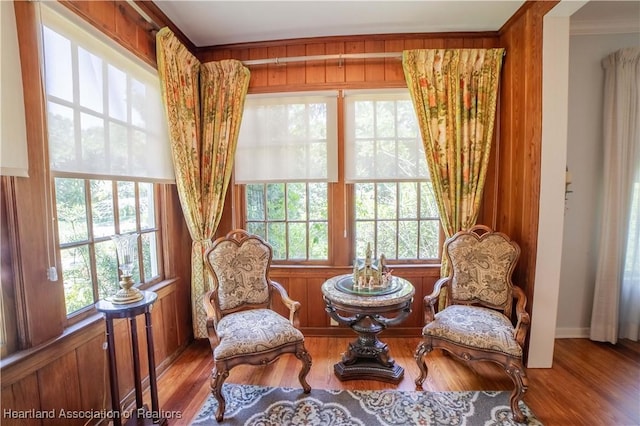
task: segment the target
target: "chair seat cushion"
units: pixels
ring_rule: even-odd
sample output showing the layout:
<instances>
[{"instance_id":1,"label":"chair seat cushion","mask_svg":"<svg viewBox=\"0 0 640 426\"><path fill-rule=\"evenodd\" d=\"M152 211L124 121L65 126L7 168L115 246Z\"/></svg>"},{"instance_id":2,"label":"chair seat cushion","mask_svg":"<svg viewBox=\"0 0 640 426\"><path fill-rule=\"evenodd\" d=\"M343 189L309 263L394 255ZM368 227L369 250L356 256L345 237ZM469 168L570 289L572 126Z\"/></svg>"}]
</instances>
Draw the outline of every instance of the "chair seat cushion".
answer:
<instances>
[{"instance_id":1,"label":"chair seat cushion","mask_svg":"<svg viewBox=\"0 0 640 426\"><path fill-rule=\"evenodd\" d=\"M303 334L290 323L288 319L270 309L253 309L255 310L240 311L224 316L218 323L216 329L220 342L214 350L214 359L219 360L231 358L236 356L266 352L281 346L305 340Z\"/></svg>"},{"instance_id":2,"label":"chair seat cushion","mask_svg":"<svg viewBox=\"0 0 640 426\"><path fill-rule=\"evenodd\" d=\"M423 327L423 335L448 341L465 347L500 353L516 357L522 357L522 349L514 339L514 328L509 319L499 312L484 307L461 305L450 305L435 315L435 319Z\"/></svg>"}]
</instances>

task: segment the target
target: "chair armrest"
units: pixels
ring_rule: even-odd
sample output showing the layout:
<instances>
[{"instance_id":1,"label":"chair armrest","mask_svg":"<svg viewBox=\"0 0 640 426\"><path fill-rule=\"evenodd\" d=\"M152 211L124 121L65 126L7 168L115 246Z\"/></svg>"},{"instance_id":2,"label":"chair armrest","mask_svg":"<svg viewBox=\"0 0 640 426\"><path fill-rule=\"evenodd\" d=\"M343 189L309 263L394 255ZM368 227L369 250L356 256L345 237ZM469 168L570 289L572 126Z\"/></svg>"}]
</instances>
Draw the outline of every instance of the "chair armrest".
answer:
<instances>
[{"instance_id":1,"label":"chair armrest","mask_svg":"<svg viewBox=\"0 0 640 426\"><path fill-rule=\"evenodd\" d=\"M287 292L285 288L279 283L273 280L269 280L269 284L273 289L277 290L280 296L282 301L289 310L289 320L294 327L299 328L299 324L298 311L301 306L300 302L294 300L289 297Z\"/></svg>"},{"instance_id":2,"label":"chair armrest","mask_svg":"<svg viewBox=\"0 0 640 426\"><path fill-rule=\"evenodd\" d=\"M520 346L524 348L524 342L530 323L530 317L525 309L527 301L527 298L523 290L519 287L513 285L513 297L517 300L516 305L516 314L517 322L514 331L514 337Z\"/></svg>"},{"instance_id":3,"label":"chair armrest","mask_svg":"<svg viewBox=\"0 0 640 426\"><path fill-rule=\"evenodd\" d=\"M208 337L210 344L211 348L213 349L218 345L219 341L217 334L216 329L218 318L218 313L210 299L216 296L214 291L208 291L203 298L203 302L207 318L206 321L206 326Z\"/></svg>"},{"instance_id":4,"label":"chair armrest","mask_svg":"<svg viewBox=\"0 0 640 426\"><path fill-rule=\"evenodd\" d=\"M431 322L434 320L436 311L435 306L438 302L440 293L443 287L447 287L450 277L444 277L435 282L434 288L431 294L425 296L423 300L424 308L424 313L425 325Z\"/></svg>"}]
</instances>

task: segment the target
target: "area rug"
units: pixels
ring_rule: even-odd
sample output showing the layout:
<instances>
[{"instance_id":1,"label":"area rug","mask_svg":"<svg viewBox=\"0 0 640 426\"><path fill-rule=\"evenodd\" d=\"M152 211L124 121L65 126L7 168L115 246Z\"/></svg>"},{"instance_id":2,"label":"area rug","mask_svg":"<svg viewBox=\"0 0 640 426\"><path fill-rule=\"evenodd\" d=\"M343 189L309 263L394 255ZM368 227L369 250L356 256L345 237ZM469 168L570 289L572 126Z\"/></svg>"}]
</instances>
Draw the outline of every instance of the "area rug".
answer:
<instances>
[{"instance_id":1,"label":"area rug","mask_svg":"<svg viewBox=\"0 0 640 426\"><path fill-rule=\"evenodd\" d=\"M279 388L225 383L223 387L226 403L223 425L287 426L295 425L342 426L384 426L437 425L462 426L523 425L514 421L509 406L509 391L489 391L446 392L381 390L373 391L339 391L312 389L311 394L304 394L300 388ZM207 400L191 425L216 425L215 414L218 404L210 394ZM522 401L520 407L527 418L526 425L535 426L543 425Z\"/></svg>"}]
</instances>

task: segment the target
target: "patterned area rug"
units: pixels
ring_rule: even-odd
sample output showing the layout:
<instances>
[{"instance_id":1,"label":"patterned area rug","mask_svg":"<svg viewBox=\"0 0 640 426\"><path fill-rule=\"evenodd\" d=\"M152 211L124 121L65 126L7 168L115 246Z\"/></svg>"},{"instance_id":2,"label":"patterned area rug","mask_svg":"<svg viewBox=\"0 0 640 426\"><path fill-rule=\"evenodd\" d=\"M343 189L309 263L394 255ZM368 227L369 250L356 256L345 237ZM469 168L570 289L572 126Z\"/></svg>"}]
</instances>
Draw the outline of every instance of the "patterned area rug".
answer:
<instances>
[{"instance_id":1,"label":"patterned area rug","mask_svg":"<svg viewBox=\"0 0 640 426\"><path fill-rule=\"evenodd\" d=\"M368 391L337 391L313 389L310 394L304 394L300 388L277 388L225 383L222 388L227 402L223 425L265 425L278 426L301 425L336 426L358 426L461 425L471 426L475 425L490 426L521 425L513 421L509 405L509 391L455 392L402 391L390 390ZM215 414L218 402L210 395L191 425L216 425ZM527 418L526 425L537 426L542 425L528 407L521 402L521 407Z\"/></svg>"}]
</instances>

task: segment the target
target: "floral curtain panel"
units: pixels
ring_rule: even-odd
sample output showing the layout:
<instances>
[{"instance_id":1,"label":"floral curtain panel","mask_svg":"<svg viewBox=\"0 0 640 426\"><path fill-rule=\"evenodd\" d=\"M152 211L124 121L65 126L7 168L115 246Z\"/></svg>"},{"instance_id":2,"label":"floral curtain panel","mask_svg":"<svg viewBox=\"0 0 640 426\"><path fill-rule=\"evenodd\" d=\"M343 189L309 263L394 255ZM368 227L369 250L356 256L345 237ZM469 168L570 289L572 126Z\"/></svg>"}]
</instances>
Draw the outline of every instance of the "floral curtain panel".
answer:
<instances>
[{"instance_id":1,"label":"floral curtain panel","mask_svg":"<svg viewBox=\"0 0 640 426\"><path fill-rule=\"evenodd\" d=\"M169 127L172 154L178 191L184 215L192 240L191 264L192 310L194 334L196 338L206 337L206 314L203 303L203 296L211 289L210 280L204 264L204 253L210 246L221 217L225 196L231 175L243 108L250 77L250 71L237 60L226 60L201 64L167 27L157 33L157 48L158 68Z\"/></svg>"},{"instance_id":2,"label":"floral curtain panel","mask_svg":"<svg viewBox=\"0 0 640 426\"><path fill-rule=\"evenodd\" d=\"M468 229L476 223L484 186L494 128L500 74L504 52L503 48L489 49L428 49L408 50L403 52L403 66L405 77L415 108L421 131L426 157L444 231L447 239L458 231ZM443 257L441 275L448 275L449 267Z\"/></svg>"}]
</instances>

